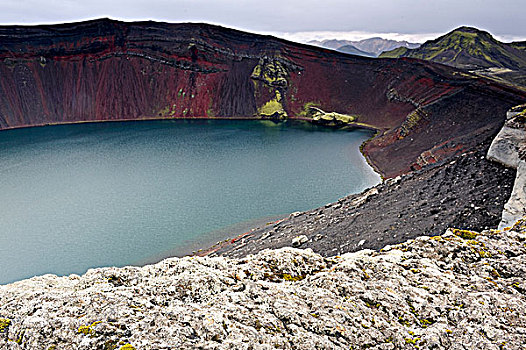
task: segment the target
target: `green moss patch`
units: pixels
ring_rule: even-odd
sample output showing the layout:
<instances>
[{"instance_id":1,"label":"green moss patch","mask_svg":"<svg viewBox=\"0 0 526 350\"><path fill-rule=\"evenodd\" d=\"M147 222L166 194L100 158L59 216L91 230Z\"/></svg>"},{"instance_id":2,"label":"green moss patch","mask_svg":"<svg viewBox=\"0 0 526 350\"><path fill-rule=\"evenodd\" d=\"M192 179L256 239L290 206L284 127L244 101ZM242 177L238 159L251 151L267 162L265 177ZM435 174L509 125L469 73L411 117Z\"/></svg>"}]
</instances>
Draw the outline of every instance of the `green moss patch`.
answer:
<instances>
[{"instance_id":1,"label":"green moss patch","mask_svg":"<svg viewBox=\"0 0 526 350\"><path fill-rule=\"evenodd\" d=\"M10 319L0 318L0 333L5 333L11 324L11 320Z\"/></svg>"},{"instance_id":2,"label":"green moss patch","mask_svg":"<svg viewBox=\"0 0 526 350\"><path fill-rule=\"evenodd\" d=\"M478 233L473 231L456 229L452 229L452 232L457 236L467 240L473 240L477 237Z\"/></svg>"},{"instance_id":3,"label":"green moss patch","mask_svg":"<svg viewBox=\"0 0 526 350\"><path fill-rule=\"evenodd\" d=\"M267 85L273 87L284 87L288 86L288 73L284 65L278 60L274 58L260 58L258 63L253 70L251 76L252 79L260 80Z\"/></svg>"},{"instance_id":4,"label":"green moss patch","mask_svg":"<svg viewBox=\"0 0 526 350\"><path fill-rule=\"evenodd\" d=\"M77 333L87 335L93 335L95 334L95 330L93 328L98 324L102 322L100 321L96 321L89 325L84 325L79 327L77 331Z\"/></svg>"},{"instance_id":5,"label":"green moss patch","mask_svg":"<svg viewBox=\"0 0 526 350\"><path fill-rule=\"evenodd\" d=\"M306 112L305 113L306 117L310 118L313 123L323 125L329 126L340 127L348 125L356 121L358 117L351 115L343 114L335 112L326 112L319 108L312 105L308 106L306 104L305 108Z\"/></svg>"},{"instance_id":6,"label":"green moss patch","mask_svg":"<svg viewBox=\"0 0 526 350\"><path fill-rule=\"evenodd\" d=\"M282 273L282 278L286 281L296 282L299 281L303 280L305 277L304 275L298 276L294 276L290 274L286 273L284 273L283 275Z\"/></svg>"},{"instance_id":7,"label":"green moss patch","mask_svg":"<svg viewBox=\"0 0 526 350\"><path fill-rule=\"evenodd\" d=\"M267 102L262 106L258 109L258 113L261 117L273 119L282 120L287 118L287 112L285 111L281 101L282 101L281 94L278 89L275 92L275 98L274 98Z\"/></svg>"}]
</instances>

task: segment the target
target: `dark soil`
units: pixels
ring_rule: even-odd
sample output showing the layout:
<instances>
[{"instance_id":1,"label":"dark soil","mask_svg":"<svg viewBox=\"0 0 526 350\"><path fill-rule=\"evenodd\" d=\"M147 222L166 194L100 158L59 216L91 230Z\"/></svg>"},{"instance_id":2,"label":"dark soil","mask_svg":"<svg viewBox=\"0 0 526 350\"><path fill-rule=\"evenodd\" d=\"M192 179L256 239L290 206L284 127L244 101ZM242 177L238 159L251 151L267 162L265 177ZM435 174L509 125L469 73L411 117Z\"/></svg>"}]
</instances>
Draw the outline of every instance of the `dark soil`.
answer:
<instances>
[{"instance_id":1,"label":"dark soil","mask_svg":"<svg viewBox=\"0 0 526 350\"><path fill-rule=\"evenodd\" d=\"M475 230L494 228L498 225L504 205L511 193L515 177L515 170L506 168L485 158L491 138L489 138L471 151L450 159L446 163L436 164L403 176L397 180L389 180L375 187L379 193L371 196L362 204L353 204L362 194L348 196L324 207L297 214L293 214L281 222L257 229L242 237L234 239L209 255L225 255L235 257L240 257L255 253L263 249L292 246L292 239L303 234L309 240L298 247L309 248L325 256L339 255L367 248L378 250L387 245L396 244L423 235L440 235L449 227L454 227Z\"/></svg>"}]
</instances>

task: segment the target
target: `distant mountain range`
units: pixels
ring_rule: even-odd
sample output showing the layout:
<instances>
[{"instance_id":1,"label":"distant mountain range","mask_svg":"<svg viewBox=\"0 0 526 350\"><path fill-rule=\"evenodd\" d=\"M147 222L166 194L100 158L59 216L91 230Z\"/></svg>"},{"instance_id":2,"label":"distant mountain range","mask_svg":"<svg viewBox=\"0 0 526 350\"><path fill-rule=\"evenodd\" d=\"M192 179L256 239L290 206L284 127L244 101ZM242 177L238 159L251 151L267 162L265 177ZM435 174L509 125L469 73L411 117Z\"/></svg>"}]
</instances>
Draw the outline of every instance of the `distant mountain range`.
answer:
<instances>
[{"instance_id":1,"label":"distant mountain range","mask_svg":"<svg viewBox=\"0 0 526 350\"><path fill-rule=\"evenodd\" d=\"M373 53L364 51L359 49L353 45L349 44L350 45L345 45L338 48L337 51L366 57L377 57L377 55Z\"/></svg>"},{"instance_id":2,"label":"distant mountain range","mask_svg":"<svg viewBox=\"0 0 526 350\"><path fill-rule=\"evenodd\" d=\"M321 40L314 40L307 42L310 44L336 50L342 52L354 54L369 57L376 57L384 51L392 50L401 47L412 49L419 47L421 45L417 43L412 43L405 41L400 41L385 39L378 37L374 37L357 41L331 39Z\"/></svg>"},{"instance_id":3,"label":"distant mountain range","mask_svg":"<svg viewBox=\"0 0 526 350\"><path fill-rule=\"evenodd\" d=\"M409 57L427 60L469 70L474 73L505 82L526 87L526 42L503 43L495 39L490 33L471 27L460 27L436 39L428 41L415 49L399 47L387 52L382 53L379 57L384 58L390 58Z\"/></svg>"},{"instance_id":4,"label":"distant mountain range","mask_svg":"<svg viewBox=\"0 0 526 350\"><path fill-rule=\"evenodd\" d=\"M396 58L407 57L427 60L467 70L475 74L510 85L526 89L526 41L520 41L508 43L501 42L493 37L490 33L475 28L463 26L433 40L429 40L423 44L412 43L405 41L388 40L377 37L357 41L330 39L309 41L308 43L314 45L364 57Z\"/></svg>"}]
</instances>

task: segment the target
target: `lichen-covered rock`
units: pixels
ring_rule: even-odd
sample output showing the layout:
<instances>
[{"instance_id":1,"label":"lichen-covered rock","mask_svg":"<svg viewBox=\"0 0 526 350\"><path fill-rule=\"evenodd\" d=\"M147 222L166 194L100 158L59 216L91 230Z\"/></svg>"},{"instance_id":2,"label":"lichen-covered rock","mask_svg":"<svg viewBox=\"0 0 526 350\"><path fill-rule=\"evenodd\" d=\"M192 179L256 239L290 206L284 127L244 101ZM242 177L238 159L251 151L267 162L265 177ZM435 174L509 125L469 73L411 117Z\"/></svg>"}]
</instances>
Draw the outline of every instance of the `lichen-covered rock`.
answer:
<instances>
[{"instance_id":1,"label":"lichen-covered rock","mask_svg":"<svg viewBox=\"0 0 526 350\"><path fill-rule=\"evenodd\" d=\"M450 229L442 236L418 238L403 244L385 247L381 252L366 250L326 259L312 251L289 248L264 251L244 259L186 257L167 259L153 266L92 269L82 276L73 275L65 277L46 275L0 287L0 317L3 327L0 333L0 349L351 349L523 349L526 342L526 219L507 231L487 231L480 233Z\"/></svg>"},{"instance_id":2,"label":"lichen-covered rock","mask_svg":"<svg viewBox=\"0 0 526 350\"><path fill-rule=\"evenodd\" d=\"M306 113L307 117L311 118L311 122L317 124L328 126L341 127L350 124L356 120L356 117L354 116L333 112L326 112L318 108L313 106L309 106Z\"/></svg>"},{"instance_id":3,"label":"lichen-covered rock","mask_svg":"<svg viewBox=\"0 0 526 350\"><path fill-rule=\"evenodd\" d=\"M252 79L260 80L267 85L273 87L286 87L288 84L288 80L289 74L283 58L280 59L276 58L262 57L257 64L253 70L251 76Z\"/></svg>"}]
</instances>

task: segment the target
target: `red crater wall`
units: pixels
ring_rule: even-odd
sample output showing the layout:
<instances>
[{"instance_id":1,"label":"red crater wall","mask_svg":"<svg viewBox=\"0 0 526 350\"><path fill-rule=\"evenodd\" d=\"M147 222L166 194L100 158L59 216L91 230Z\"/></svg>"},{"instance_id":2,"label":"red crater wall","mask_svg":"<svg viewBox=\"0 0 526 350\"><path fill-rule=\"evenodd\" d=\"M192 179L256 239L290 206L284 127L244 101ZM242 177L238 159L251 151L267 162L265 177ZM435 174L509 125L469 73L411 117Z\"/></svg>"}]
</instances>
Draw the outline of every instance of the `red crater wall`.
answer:
<instances>
[{"instance_id":1,"label":"red crater wall","mask_svg":"<svg viewBox=\"0 0 526 350\"><path fill-rule=\"evenodd\" d=\"M79 23L49 26L0 26L0 129L70 122L162 118L264 118L269 105L279 105L289 118L302 118L307 105L314 105L324 110L358 116L358 122L372 125L381 132L364 146L364 152L373 166L385 176L392 176L418 168L465 150L498 131L504 120L505 110L526 100L526 93L482 80L446 66L410 59L371 59L348 55L277 39L204 24L172 24L149 22L127 23L104 19Z\"/></svg>"}]
</instances>

